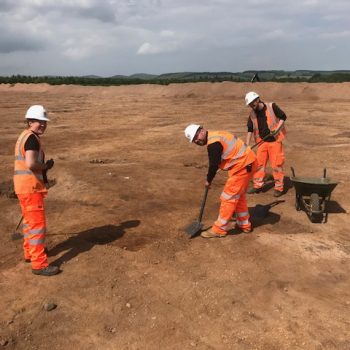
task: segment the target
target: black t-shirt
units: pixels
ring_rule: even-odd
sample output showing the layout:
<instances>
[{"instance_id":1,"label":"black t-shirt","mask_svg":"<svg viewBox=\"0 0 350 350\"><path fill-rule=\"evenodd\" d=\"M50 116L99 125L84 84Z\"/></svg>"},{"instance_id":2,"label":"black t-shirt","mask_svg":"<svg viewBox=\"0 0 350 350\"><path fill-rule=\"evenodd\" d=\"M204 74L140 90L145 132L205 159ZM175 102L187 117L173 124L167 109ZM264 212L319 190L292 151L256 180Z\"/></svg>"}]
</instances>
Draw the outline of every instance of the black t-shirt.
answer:
<instances>
[{"instance_id":1,"label":"black t-shirt","mask_svg":"<svg viewBox=\"0 0 350 350\"><path fill-rule=\"evenodd\" d=\"M223 147L220 142L215 142L207 146L209 161L209 167L207 175L207 180L210 184L211 183L216 174L217 171L221 162L221 156L223 151Z\"/></svg>"},{"instance_id":2,"label":"black t-shirt","mask_svg":"<svg viewBox=\"0 0 350 350\"><path fill-rule=\"evenodd\" d=\"M256 112L258 125L259 133L260 138L263 138L269 134L270 134L270 130L267 123L267 118L265 113L267 108L265 104L263 109ZM273 103L272 102L272 107L275 114L278 119L282 120L286 120L287 118L286 114L279 108L277 104ZM248 132L253 132L253 123L250 117L248 117L247 128L248 128ZM265 142L274 142L275 140L276 139L273 136L266 138Z\"/></svg>"},{"instance_id":3,"label":"black t-shirt","mask_svg":"<svg viewBox=\"0 0 350 350\"><path fill-rule=\"evenodd\" d=\"M24 147L25 151L31 150L32 151L39 151L40 149L40 145L36 137L33 134L29 136L25 143Z\"/></svg>"}]
</instances>

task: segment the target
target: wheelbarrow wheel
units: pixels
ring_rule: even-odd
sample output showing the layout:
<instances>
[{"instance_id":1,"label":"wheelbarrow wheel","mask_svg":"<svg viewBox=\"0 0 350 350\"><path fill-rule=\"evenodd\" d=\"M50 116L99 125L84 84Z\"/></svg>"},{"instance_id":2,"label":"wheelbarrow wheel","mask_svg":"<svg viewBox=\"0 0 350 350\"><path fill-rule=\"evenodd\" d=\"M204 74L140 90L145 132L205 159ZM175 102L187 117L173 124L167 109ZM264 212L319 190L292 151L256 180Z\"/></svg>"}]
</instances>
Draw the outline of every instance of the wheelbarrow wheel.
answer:
<instances>
[{"instance_id":1,"label":"wheelbarrow wheel","mask_svg":"<svg viewBox=\"0 0 350 350\"><path fill-rule=\"evenodd\" d=\"M319 213L320 211L320 198L318 194L316 193L312 193L310 197L310 201L311 211L313 213Z\"/></svg>"},{"instance_id":2,"label":"wheelbarrow wheel","mask_svg":"<svg viewBox=\"0 0 350 350\"><path fill-rule=\"evenodd\" d=\"M322 213L320 199L319 195L316 193L312 193L310 197L310 201L311 217L311 221L314 222L318 222L322 220Z\"/></svg>"}]
</instances>

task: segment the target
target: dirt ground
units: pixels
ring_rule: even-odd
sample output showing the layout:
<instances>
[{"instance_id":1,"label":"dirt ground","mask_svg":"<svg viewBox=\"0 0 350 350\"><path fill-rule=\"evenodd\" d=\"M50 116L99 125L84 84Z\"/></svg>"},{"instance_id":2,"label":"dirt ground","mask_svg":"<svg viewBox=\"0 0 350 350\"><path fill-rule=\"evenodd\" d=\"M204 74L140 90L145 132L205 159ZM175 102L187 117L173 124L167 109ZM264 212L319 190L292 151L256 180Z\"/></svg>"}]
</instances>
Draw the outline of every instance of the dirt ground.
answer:
<instances>
[{"instance_id":1,"label":"dirt ground","mask_svg":"<svg viewBox=\"0 0 350 350\"><path fill-rule=\"evenodd\" d=\"M349 192L350 84L201 83L158 86L91 87L32 85L0 85L1 156L0 169L0 218L2 235L0 257L0 348L15 349L350 349L350 275ZM190 240L183 229L197 218L202 197L207 167L206 148L188 144L182 130L191 122L202 123L206 128L228 130L245 139L248 109L244 105L244 94L252 89L260 93L265 101L275 101L287 114L287 139L285 143L287 192L263 220L256 220L254 233L240 235L233 229L227 238L208 240L198 237ZM43 138L47 158L55 158L55 165L48 176L57 183L50 189L46 202L49 260L64 272L51 278L32 275L30 266L23 261L21 241L10 241L11 236L21 216L17 200L8 197L12 177L14 144L24 125L22 118L31 104L42 104L47 107L51 121ZM290 187L291 165L299 176L321 177L326 166L330 177L338 182L328 206L328 223L311 223L304 211L295 210L295 189ZM217 218L219 197L227 175L219 172L209 193L203 220L206 228ZM247 196L251 212L256 205L274 203L273 188L263 193ZM57 303L57 308L49 312L43 309L43 303Z\"/></svg>"}]
</instances>

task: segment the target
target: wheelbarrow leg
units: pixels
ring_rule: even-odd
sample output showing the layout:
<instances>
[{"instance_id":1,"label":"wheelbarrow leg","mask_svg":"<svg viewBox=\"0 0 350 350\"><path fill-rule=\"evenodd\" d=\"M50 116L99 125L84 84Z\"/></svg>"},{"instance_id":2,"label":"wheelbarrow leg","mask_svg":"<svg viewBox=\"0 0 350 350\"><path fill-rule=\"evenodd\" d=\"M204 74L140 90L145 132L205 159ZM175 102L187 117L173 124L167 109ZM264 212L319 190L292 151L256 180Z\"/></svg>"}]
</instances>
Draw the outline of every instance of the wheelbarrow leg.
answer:
<instances>
[{"instance_id":1,"label":"wheelbarrow leg","mask_svg":"<svg viewBox=\"0 0 350 350\"><path fill-rule=\"evenodd\" d=\"M300 199L300 195L296 194L295 201L295 207L297 211L300 211L301 210Z\"/></svg>"},{"instance_id":2,"label":"wheelbarrow leg","mask_svg":"<svg viewBox=\"0 0 350 350\"><path fill-rule=\"evenodd\" d=\"M325 212L324 223L327 223L328 219L328 210L327 205L329 200L330 202L331 195L329 195L328 198L327 197L324 204L325 208Z\"/></svg>"}]
</instances>

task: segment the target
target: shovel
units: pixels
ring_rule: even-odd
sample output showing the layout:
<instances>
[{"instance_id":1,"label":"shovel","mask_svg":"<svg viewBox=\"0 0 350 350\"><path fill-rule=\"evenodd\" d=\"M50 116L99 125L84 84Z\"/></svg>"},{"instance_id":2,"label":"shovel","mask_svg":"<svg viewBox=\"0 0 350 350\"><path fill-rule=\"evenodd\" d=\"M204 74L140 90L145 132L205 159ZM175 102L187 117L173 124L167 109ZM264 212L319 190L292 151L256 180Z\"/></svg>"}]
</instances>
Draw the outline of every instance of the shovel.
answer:
<instances>
[{"instance_id":1,"label":"shovel","mask_svg":"<svg viewBox=\"0 0 350 350\"><path fill-rule=\"evenodd\" d=\"M11 237L10 235L12 241L17 240L22 238L24 236L21 233L17 232L17 231L23 220L23 216L22 215L18 224L15 229L15 230L11 235Z\"/></svg>"},{"instance_id":2,"label":"shovel","mask_svg":"<svg viewBox=\"0 0 350 350\"><path fill-rule=\"evenodd\" d=\"M206 201L209 188L207 187L206 186L201 206L201 207L198 219L186 228L185 227L186 234L187 232L190 236L190 238L192 238L199 234L201 232L203 225L201 222L203 214Z\"/></svg>"},{"instance_id":3,"label":"shovel","mask_svg":"<svg viewBox=\"0 0 350 350\"><path fill-rule=\"evenodd\" d=\"M266 139L272 136L275 136L271 134L271 133L267 135L262 139L258 142L251 146L251 150L252 150L258 146L262 143L265 142Z\"/></svg>"}]
</instances>

